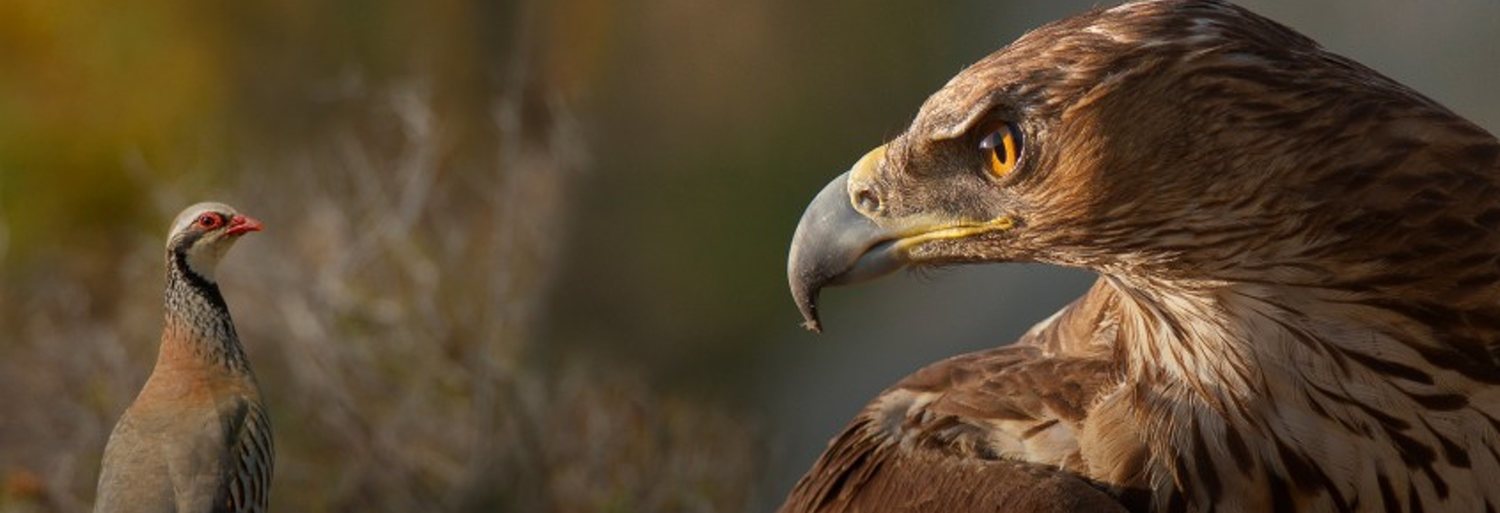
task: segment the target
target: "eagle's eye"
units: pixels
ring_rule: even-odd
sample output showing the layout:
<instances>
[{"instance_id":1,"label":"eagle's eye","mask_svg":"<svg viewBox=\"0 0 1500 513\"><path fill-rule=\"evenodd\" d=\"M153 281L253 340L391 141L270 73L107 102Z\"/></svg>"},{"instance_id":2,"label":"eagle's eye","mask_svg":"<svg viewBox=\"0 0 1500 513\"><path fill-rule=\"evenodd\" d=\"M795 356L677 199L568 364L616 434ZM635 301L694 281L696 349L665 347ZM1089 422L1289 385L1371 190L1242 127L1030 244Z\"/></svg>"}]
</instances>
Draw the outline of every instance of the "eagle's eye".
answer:
<instances>
[{"instance_id":1,"label":"eagle's eye","mask_svg":"<svg viewBox=\"0 0 1500 513\"><path fill-rule=\"evenodd\" d=\"M201 215L196 221L199 227L204 230L211 230L217 228L223 224L223 218L219 213L210 212Z\"/></svg>"},{"instance_id":2,"label":"eagle's eye","mask_svg":"<svg viewBox=\"0 0 1500 513\"><path fill-rule=\"evenodd\" d=\"M1022 140L1021 133L1014 124L1007 123L981 140L979 147L985 156L990 174L997 178L1006 176L1013 170L1019 158L1022 147Z\"/></svg>"}]
</instances>

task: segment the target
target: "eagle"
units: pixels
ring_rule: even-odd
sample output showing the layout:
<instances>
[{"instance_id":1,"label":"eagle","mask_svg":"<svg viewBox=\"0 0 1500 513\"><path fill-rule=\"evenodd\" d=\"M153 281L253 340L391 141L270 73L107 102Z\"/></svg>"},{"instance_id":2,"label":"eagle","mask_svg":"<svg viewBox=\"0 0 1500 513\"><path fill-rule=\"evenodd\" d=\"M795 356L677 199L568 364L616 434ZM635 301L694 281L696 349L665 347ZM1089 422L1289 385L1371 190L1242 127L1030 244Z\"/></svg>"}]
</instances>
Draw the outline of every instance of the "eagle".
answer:
<instances>
[{"instance_id":1,"label":"eagle","mask_svg":"<svg viewBox=\"0 0 1500 513\"><path fill-rule=\"evenodd\" d=\"M1087 293L1006 346L954 357L923 368L878 395L839 433L781 506L783 512L1291 511L1488 512L1500 511L1500 144L1492 134L1417 92L1250 10L1220 0L1148 0L1101 8L1040 27L960 72L926 100L906 131L867 153L814 197L795 231L788 260L789 286L810 330L821 330L816 303L820 289L869 279L903 268L998 262L1037 262L1092 270L1099 277Z\"/></svg>"}]
</instances>

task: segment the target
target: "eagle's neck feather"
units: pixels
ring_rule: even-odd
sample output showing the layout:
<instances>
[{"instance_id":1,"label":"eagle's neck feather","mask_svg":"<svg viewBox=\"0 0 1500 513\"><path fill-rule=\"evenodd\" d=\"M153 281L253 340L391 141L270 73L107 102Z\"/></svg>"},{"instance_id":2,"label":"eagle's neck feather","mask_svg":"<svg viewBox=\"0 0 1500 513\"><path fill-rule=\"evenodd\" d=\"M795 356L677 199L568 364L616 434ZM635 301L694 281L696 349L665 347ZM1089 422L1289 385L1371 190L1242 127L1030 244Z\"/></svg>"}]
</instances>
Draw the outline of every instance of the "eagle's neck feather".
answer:
<instances>
[{"instance_id":1,"label":"eagle's neck feather","mask_svg":"<svg viewBox=\"0 0 1500 513\"><path fill-rule=\"evenodd\" d=\"M1482 483L1500 469L1500 456L1489 449L1500 428L1500 396L1491 385L1476 380L1484 369L1442 369L1430 363L1434 354L1452 354L1443 331L1388 309L1373 307L1343 291L1219 282L1171 283L1134 281L1105 277L1117 299L1098 322L1111 333L1128 387L1119 398L1134 403L1147 451L1151 454L1149 485L1157 501L1184 500L1191 504L1229 506L1228 510L1270 510L1290 504L1315 505L1306 510L1349 510L1354 498L1364 498L1364 508L1376 507L1391 494L1405 503L1412 495L1455 511L1483 510L1486 500L1500 505L1500 490ZM1227 478L1223 485L1183 488L1180 483L1200 481L1207 471Z\"/></svg>"}]
</instances>

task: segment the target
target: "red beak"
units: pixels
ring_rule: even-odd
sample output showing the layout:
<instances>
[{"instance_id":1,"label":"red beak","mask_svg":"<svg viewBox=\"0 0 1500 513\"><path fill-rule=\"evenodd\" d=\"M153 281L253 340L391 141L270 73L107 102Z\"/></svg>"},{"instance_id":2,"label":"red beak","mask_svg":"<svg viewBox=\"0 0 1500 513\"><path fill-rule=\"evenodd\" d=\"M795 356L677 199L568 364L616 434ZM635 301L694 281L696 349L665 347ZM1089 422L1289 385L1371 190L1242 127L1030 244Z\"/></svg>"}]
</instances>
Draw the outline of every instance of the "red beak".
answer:
<instances>
[{"instance_id":1,"label":"red beak","mask_svg":"<svg viewBox=\"0 0 1500 513\"><path fill-rule=\"evenodd\" d=\"M263 230L264 226L260 221L250 217L242 215L234 215L231 219L228 227L226 231L226 235L239 235L250 232L255 232Z\"/></svg>"}]
</instances>

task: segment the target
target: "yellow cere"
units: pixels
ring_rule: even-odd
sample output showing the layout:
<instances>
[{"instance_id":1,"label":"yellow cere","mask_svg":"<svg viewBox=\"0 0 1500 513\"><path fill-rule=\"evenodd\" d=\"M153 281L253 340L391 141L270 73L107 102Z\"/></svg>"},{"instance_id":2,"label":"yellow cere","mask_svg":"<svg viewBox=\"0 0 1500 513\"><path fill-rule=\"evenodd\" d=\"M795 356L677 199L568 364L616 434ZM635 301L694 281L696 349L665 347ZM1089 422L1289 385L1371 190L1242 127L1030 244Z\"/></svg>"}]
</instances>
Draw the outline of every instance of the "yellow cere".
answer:
<instances>
[{"instance_id":1,"label":"yellow cere","mask_svg":"<svg viewBox=\"0 0 1500 513\"><path fill-rule=\"evenodd\" d=\"M850 176L850 180L867 181L872 181L875 177L875 173L879 164L884 158L887 149L887 145L882 145L872 149L862 156L851 169Z\"/></svg>"}]
</instances>

